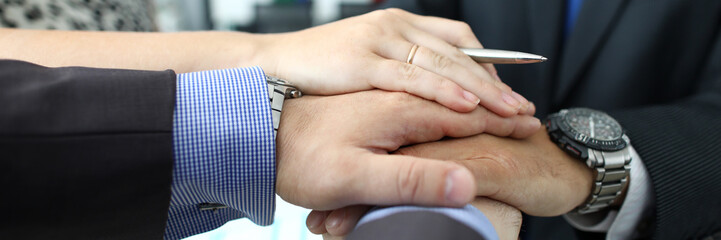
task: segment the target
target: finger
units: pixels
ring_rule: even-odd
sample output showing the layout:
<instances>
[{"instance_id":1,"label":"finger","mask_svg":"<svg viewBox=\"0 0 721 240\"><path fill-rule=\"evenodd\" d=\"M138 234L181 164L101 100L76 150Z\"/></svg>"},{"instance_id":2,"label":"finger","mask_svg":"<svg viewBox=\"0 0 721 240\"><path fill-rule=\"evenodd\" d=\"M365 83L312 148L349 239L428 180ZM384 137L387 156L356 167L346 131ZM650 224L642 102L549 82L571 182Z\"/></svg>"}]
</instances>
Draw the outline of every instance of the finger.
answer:
<instances>
[{"instance_id":1,"label":"finger","mask_svg":"<svg viewBox=\"0 0 721 240\"><path fill-rule=\"evenodd\" d=\"M487 156L469 160L459 160L453 159L447 160L462 165L473 173L474 179L477 183L484 183L482 184L477 184L475 190L476 196L482 196L503 201L511 205L520 209L524 208L521 201L508 195L509 193L514 194L526 194L530 192L518 185L518 181L512 179L520 179L518 172L509 167L511 162L504 159L494 159L495 156Z\"/></svg>"},{"instance_id":2,"label":"finger","mask_svg":"<svg viewBox=\"0 0 721 240\"><path fill-rule=\"evenodd\" d=\"M476 183L475 194L478 196L484 196L496 199L497 195L503 189L499 186L503 186L506 190L513 187L513 181L508 182L509 177L514 176L511 172L508 172L508 167L501 164L503 162L494 160L492 155L484 154L479 155L473 151L438 150L441 149L473 149L482 146L495 146L490 142L493 138L486 135L478 135L473 137L458 139L453 139L408 147L400 149L393 153L406 156L421 156L425 158L443 160L456 163L473 173L473 178ZM515 202L509 204L517 206Z\"/></svg>"},{"instance_id":3,"label":"finger","mask_svg":"<svg viewBox=\"0 0 721 240\"><path fill-rule=\"evenodd\" d=\"M529 107L527 99L521 95L515 92L507 85L500 80L495 69L490 70L479 67L476 62L466 55L456 47L451 45L447 42L440 39L433 35L418 29L410 24L401 34L409 41L427 47L439 55L447 57L463 67L463 69L475 74L478 78L455 78L457 77L446 73L438 73L456 82L462 87L477 95L479 94L474 86L477 81L488 81L505 93L512 97L521 104L521 113L525 113ZM438 64L442 58L433 58L437 70ZM455 70L449 73L459 75L459 71ZM384 46L395 45L401 45L399 44L390 44Z\"/></svg>"},{"instance_id":4,"label":"finger","mask_svg":"<svg viewBox=\"0 0 721 240\"><path fill-rule=\"evenodd\" d=\"M327 232L326 228L324 227L326 226L325 221L327 217L330 213L332 211L324 211L312 210L307 217L306 221L306 225L309 230L310 231L315 234L322 234Z\"/></svg>"},{"instance_id":5,"label":"finger","mask_svg":"<svg viewBox=\"0 0 721 240\"><path fill-rule=\"evenodd\" d=\"M517 114L521 104L510 95L503 92L492 83L488 81L459 81L450 79L444 75L451 75L455 79L476 79L472 73L442 56L438 55L424 47L419 47L413 64L408 64L394 60L382 61L380 69L373 77L371 84L377 87L384 86L388 88L400 89L427 99L436 101L458 112L458 107L468 107L470 103L475 107L478 103L502 116L509 116ZM463 82L466 86L460 85L459 82ZM434 62L433 58L439 59ZM434 65L440 66L434 68Z\"/></svg>"},{"instance_id":6,"label":"finger","mask_svg":"<svg viewBox=\"0 0 721 240\"><path fill-rule=\"evenodd\" d=\"M469 171L461 166L453 163L409 156L370 154L367 158L368 164L364 164L351 171L353 181L344 191L356 204L363 203L382 205L408 204L459 207L471 201L475 195L475 183L473 177Z\"/></svg>"},{"instance_id":7,"label":"finger","mask_svg":"<svg viewBox=\"0 0 721 240\"><path fill-rule=\"evenodd\" d=\"M482 67L485 65L493 66L489 64L480 65L456 47L426 32L413 28L409 28L404 31L403 36L409 41L426 47L441 55L445 56L464 67L477 76L480 80L489 81L495 84L499 88L508 93L511 93L511 88L502 82L497 76L496 68L490 69Z\"/></svg>"},{"instance_id":8,"label":"finger","mask_svg":"<svg viewBox=\"0 0 721 240\"><path fill-rule=\"evenodd\" d=\"M532 116L535 114L536 108L534 103L529 101L528 106L525 111L520 114L522 114Z\"/></svg>"},{"instance_id":9,"label":"finger","mask_svg":"<svg viewBox=\"0 0 721 240\"><path fill-rule=\"evenodd\" d=\"M402 91L410 93L428 100L435 101L453 110L460 112L466 112L471 111L476 108L481 99L460 87L459 85L444 77L417 66L393 60L379 58L380 62L379 71L374 71L369 79L369 83L376 88L393 91Z\"/></svg>"},{"instance_id":10,"label":"finger","mask_svg":"<svg viewBox=\"0 0 721 240\"><path fill-rule=\"evenodd\" d=\"M475 93L473 86L476 81L488 81L505 93L510 95L523 105L525 106L529 101L518 93L512 91L510 87L503 83L497 75L494 68L492 72L491 72L486 69L479 67L477 63L467 56L456 47L451 45L447 42L440 39L428 33L409 26L402 32L404 37L411 42L427 47L438 54L449 58L460 65L466 70L475 74L478 78L455 78L449 75L441 74L458 82L463 87ZM456 71L451 71L451 73L459 73Z\"/></svg>"},{"instance_id":11,"label":"finger","mask_svg":"<svg viewBox=\"0 0 721 240\"><path fill-rule=\"evenodd\" d=\"M417 15L400 9L386 9L390 12L398 16L415 27L442 39L447 42L457 47L474 48L483 48L483 46L473 33L469 25L463 22L438 17ZM488 63L481 64L494 78L500 81L497 71L493 65Z\"/></svg>"},{"instance_id":12,"label":"finger","mask_svg":"<svg viewBox=\"0 0 721 240\"><path fill-rule=\"evenodd\" d=\"M391 94L380 91L376 91L379 95L370 95L370 101L374 101L378 104L391 104L404 107L393 112L393 117L389 118L388 127L374 130L380 136L395 136L395 139L381 139L363 144L370 149L380 149L388 151L395 151L401 146L438 140L446 136L451 137L465 137L487 132L494 135L523 138L540 127L540 121L529 115L517 115L507 118L500 117L484 108L478 107L469 113L458 113L433 102L415 97L402 93ZM399 128L404 130L399 132Z\"/></svg>"},{"instance_id":13,"label":"finger","mask_svg":"<svg viewBox=\"0 0 721 240\"><path fill-rule=\"evenodd\" d=\"M539 130L541 126L540 120L530 115L518 115L507 118L500 117L494 114L489 114L486 121L485 133L501 137L509 137L521 139L531 136Z\"/></svg>"},{"instance_id":14,"label":"finger","mask_svg":"<svg viewBox=\"0 0 721 240\"><path fill-rule=\"evenodd\" d=\"M484 133L488 133L494 135L503 137L510 136L516 138L524 138L536 132L541 126L540 121L532 116L526 115L517 115L505 118L479 107L468 113L458 113L454 112L434 103L416 98L409 98L405 102L395 101L400 105L406 106L403 111L396 112L395 116L406 130L403 136L404 142L390 147L395 147L438 140L445 136L454 137L464 137ZM397 150L395 148L389 149L379 146L372 146L391 151ZM390 135L392 130L388 130Z\"/></svg>"},{"instance_id":15,"label":"finger","mask_svg":"<svg viewBox=\"0 0 721 240\"><path fill-rule=\"evenodd\" d=\"M495 68L490 70L478 64L455 46L432 34L417 28L413 25L406 22L402 22L401 25L407 25L401 33L402 36L408 41L428 48L435 52L452 60L477 76L481 80L489 81L495 83L497 87L508 93L511 93L511 88L498 80Z\"/></svg>"},{"instance_id":16,"label":"finger","mask_svg":"<svg viewBox=\"0 0 721 240\"><path fill-rule=\"evenodd\" d=\"M364 205L356 205L354 206L350 206L335 210L331 211L331 212L326 219L326 228L329 234L336 236L342 236L346 235L352 231L355 227L360 219L370 208L370 206Z\"/></svg>"}]
</instances>

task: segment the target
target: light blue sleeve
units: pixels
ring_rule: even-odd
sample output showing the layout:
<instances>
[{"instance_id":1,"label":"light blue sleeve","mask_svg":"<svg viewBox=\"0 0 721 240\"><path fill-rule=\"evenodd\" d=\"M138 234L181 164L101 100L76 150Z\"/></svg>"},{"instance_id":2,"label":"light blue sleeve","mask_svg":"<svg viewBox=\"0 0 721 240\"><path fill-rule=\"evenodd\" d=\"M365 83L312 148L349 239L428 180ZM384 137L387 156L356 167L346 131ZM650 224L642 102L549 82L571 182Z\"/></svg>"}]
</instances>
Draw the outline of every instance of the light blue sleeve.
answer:
<instances>
[{"instance_id":1,"label":"light blue sleeve","mask_svg":"<svg viewBox=\"0 0 721 240\"><path fill-rule=\"evenodd\" d=\"M461 208L433 207L409 206L399 206L383 208L377 208L372 210L361 218L356 226L356 229L365 224L395 214L403 212L412 212L427 211L442 214L464 224L475 231L488 240L498 240L498 235L490 221L481 211L469 204Z\"/></svg>"},{"instance_id":2,"label":"light blue sleeve","mask_svg":"<svg viewBox=\"0 0 721 240\"><path fill-rule=\"evenodd\" d=\"M221 226L228 221L245 217L260 225L272 224L275 207L275 144L270 105L265 75L259 67L245 68L207 71L182 74L177 75L177 87L176 106L174 116L174 164L171 191L171 199L165 233L165 239L177 239L205 232Z\"/></svg>"}]
</instances>

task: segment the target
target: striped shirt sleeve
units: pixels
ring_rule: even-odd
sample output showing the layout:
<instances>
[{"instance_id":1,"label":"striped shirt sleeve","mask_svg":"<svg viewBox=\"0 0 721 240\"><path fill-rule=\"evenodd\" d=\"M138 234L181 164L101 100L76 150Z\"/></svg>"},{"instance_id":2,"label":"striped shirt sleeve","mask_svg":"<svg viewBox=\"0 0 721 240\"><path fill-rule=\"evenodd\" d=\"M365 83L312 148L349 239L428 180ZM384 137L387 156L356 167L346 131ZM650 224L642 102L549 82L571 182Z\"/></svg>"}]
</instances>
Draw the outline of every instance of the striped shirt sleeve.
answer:
<instances>
[{"instance_id":1,"label":"striped shirt sleeve","mask_svg":"<svg viewBox=\"0 0 721 240\"><path fill-rule=\"evenodd\" d=\"M177 239L211 230L218 227L231 220L245 217L258 225L268 225L272 223L275 204L275 144L267 86L264 73L259 67L207 71L179 74L177 78L177 101L174 116L174 164L171 191L171 199L165 233L165 239Z\"/></svg>"}]
</instances>

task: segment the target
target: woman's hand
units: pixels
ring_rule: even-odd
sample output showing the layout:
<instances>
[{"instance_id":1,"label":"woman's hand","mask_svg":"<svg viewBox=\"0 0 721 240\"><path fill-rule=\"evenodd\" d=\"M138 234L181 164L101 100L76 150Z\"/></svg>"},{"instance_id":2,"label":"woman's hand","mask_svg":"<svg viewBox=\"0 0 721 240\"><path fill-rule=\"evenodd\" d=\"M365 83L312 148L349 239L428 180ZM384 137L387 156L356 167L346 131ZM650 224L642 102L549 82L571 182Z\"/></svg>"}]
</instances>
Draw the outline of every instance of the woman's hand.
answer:
<instances>
[{"instance_id":1,"label":"woman's hand","mask_svg":"<svg viewBox=\"0 0 721 240\"><path fill-rule=\"evenodd\" d=\"M532 115L535 110L531 104L500 81L492 65L476 63L460 51L458 47L478 48L482 47L466 23L441 18L420 16L396 9L381 10L297 32L267 35L230 32L135 33L121 32L50 31L34 30L0 29L0 57L27 61L46 66L80 66L106 68L123 68L143 70L157 70L172 69L179 73L215 69L260 65L268 74L291 81L307 94L331 95L368 90L376 88L392 91L404 91L441 104L458 112L471 112L478 103L502 117L508 117L519 113ZM419 46L414 54L410 54L415 45Z\"/></svg>"},{"instance_id":2,"label":"woman's hand","mask_svg":"<svg viewBox=\"0 0 721 240\"><path fill-rule=\"evenodd\" d=\"M264 36L258 53L260 64L268 74L288 80L308 94L332 95L378 88L391 91L404 91L439 103L456 111L463 112L472 111L478 103L501 116L506 117L518 114L532 114L536 110L528 101L501 82L492 64L478 64L459 50L458 47L477 48L483 47L466 23L434 17L420 16L397 9L377 10L363 15L296 32ZM414 45L419 45L414 55L410 53ZM412 57L411 63L406 62Z\"/></svg>"}]
</instances>

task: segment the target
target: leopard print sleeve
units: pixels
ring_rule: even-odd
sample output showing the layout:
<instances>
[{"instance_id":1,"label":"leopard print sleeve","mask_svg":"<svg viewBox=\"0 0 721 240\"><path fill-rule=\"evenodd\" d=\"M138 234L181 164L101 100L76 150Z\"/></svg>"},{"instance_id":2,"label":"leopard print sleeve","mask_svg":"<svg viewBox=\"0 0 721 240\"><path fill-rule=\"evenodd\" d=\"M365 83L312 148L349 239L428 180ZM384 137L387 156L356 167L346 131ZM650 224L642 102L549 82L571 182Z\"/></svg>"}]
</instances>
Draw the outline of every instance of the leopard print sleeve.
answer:
<instances>
[{"instance_id":1,"label":"leopard print sleeve","mask_svg":"<svg viewBox=\"0 0 721 240\"><path fill-rule=\"evenodd\" d=\"M38 29L83 30L108 31L155 31L156 29L153 19L153 6L150 0L0 0L0 27L13 28Z\"/></svg>"}]
</instances>

